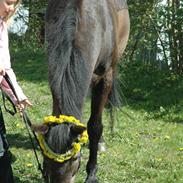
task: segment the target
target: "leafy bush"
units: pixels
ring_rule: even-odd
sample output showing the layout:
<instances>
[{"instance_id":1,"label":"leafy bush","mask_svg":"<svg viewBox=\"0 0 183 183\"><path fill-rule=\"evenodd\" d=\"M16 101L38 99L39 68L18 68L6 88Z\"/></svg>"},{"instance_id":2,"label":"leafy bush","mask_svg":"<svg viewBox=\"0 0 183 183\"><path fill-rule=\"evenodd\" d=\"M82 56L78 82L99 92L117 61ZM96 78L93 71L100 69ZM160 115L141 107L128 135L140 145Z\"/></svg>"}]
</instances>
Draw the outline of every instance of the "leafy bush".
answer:
<instances>
[{"instance_id":1,"label":"leafy bush","mask_svg":"<svg viewBox=\"0 0 183 183\"><path fill-rule=\"evenodd\" d=\"M181 76L175 74L170 71L162 70L159 69L155 66L149 64L147 65L142 64L144 63L138 62L133 62L129 63L125 63L120 67L121 77L120 75L121 80L125 81L125 87L123 86L123 90L124 94L130 103L134 105L146 104L146 108L148 108L152 110L159 108L159 106L169 106L180 103L183 97L183 81Z\"/></svg>"}]
</instances>

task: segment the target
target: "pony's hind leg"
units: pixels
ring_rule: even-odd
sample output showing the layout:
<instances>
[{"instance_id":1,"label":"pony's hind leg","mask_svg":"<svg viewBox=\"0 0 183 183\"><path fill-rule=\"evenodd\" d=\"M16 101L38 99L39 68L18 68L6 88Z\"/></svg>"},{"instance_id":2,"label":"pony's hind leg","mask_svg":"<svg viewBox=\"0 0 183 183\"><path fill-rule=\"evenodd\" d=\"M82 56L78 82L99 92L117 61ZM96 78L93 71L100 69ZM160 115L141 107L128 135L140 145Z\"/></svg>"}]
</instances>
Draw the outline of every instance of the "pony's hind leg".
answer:
<instances>
[{"instance_id":1,"label":"pony's hind leg","mask_svg":"<svg viewBox=\"0 0 183 183\"><path fill-rule=\"evenodd\" d=\"M100 78L98 82L97 79L92 87L92 95L91 110L91 114L90 118L88 122L89 145L90 154L86 169L87 171L87 178L85 182L86 183L96 183L98 182L96 177L97 167L97 158L98 144L100 139L102 135L103 128L102 121L102 113L105 105L108 98L108 95L111 89L112 85L112 81L113 73L112 68L107 71L104 77Z\"/></svg>"}]
</instances>

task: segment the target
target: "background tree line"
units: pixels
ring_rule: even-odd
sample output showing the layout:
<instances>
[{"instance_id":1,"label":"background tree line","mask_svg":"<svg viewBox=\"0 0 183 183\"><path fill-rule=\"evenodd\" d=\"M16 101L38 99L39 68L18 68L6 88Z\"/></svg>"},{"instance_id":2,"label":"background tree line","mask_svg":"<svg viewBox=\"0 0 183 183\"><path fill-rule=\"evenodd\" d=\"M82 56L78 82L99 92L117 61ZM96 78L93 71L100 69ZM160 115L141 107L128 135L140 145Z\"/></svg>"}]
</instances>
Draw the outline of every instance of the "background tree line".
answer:
<instances>
[{"instance_id":1,"label":"background tree line","mask_svg":"<svg viewBox=\"0 0 183 183\"><path fill-rule=\"evenodd\" d=\"M129 9L131 22L131 26L130 37L126 51L123 59L127 62L139 62L146 65L151 64L158 67L158 68L173 71L174 73L181 74L183 73L183 1L179 0L128 0ZM44 44L44 18L47 1L45 0L23 0L23 9L28 9L28 15L27 19L26 24L28 28L25 33L21 35L21 40L30 44L31 43L42 45ZM20 10L18 19L22 18L22 21L26 21L24 15Z\"/></svg>"}]
</instances>

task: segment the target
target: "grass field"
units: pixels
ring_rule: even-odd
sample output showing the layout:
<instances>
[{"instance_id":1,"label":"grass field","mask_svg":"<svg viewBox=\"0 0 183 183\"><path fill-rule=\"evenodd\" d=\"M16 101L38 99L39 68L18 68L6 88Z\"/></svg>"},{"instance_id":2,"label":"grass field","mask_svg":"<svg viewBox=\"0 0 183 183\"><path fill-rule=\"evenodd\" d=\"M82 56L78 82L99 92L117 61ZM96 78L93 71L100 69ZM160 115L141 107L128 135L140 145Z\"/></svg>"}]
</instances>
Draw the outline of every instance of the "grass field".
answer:
<instances>
[{"instance_id":1,"label":"grass field","mask_svg":"<svg viewBox=\"0 0 183 183\"><path fill-rule=\"evenodd\" d=\"M140 88L133 90L137 97L132 100L126 98L126 105L116 113L117 117L115 125L115 132L112 136L109 129L109 117L106 111L103 118L104 124L104 135L108 151L104 154L99 154L98 161L98 177L101 183L183 183L183 178L183 119L182 101L179 95L179 102L172 102L171 105L161 103L161 98L165 101L169 100L171 96L166 93L170 94L168 89L159 94L158 102L152 102L153 97L149 98L149 102L139 99ZM12 57L13 61L13 67L20 83L25 92L32 102L34 107L28 109L27 111L32 121L36 123L41 122L44 116L51 114L52 102L47 80L47 66L46 59L43 53L38 50L33 50L23 49L14 53ZM37 165L26 129L18 114L12 117L4 112L6 122L8 137L12 152L16 158L13 163L13 169L16 183L42 183L41 174L37 169ZM85 167L88 157L88 151L87 147L83 147L82 164L76 178L76 183L83 183L86 176ZM89 101L86 101L84 109L83 122L86 122L89 116ZM178 97L175 92L174 98ZM168 99L164 98L165 93ZM151 95L149 94L146 99Z\"/></svg>"}]
</instances>

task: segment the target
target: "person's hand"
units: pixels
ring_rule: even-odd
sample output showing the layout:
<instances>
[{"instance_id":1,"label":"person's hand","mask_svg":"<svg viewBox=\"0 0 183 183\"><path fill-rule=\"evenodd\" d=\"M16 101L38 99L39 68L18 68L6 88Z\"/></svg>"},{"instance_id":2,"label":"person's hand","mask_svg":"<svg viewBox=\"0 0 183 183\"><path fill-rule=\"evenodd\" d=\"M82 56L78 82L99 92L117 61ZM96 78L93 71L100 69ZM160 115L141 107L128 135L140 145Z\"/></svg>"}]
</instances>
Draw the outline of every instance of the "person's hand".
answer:
<instances>
[{"instance_id":1,"label":"person's hand","mask_svg":"<svg viewBox=\"0 0 183 183\"><path fill-rule=\"evenodd\" d=\"M20 102L19 101L19 105L18 103L17 106L21 116L22 116L22 112L24 111L26 107L32 106L32 103L27 99L24 100Z\"/></svg>"},{"instance_id":2,"label":"person's hand","mask_svg":"<svg viewBox=\"0 0 183 183\"><path fill-rule=\"evenodd\" d=\"M5 68L1 66L0 67L0 75L3 76L4 76L6 72L5 73Z\"/></svg>"}]
</instances>

